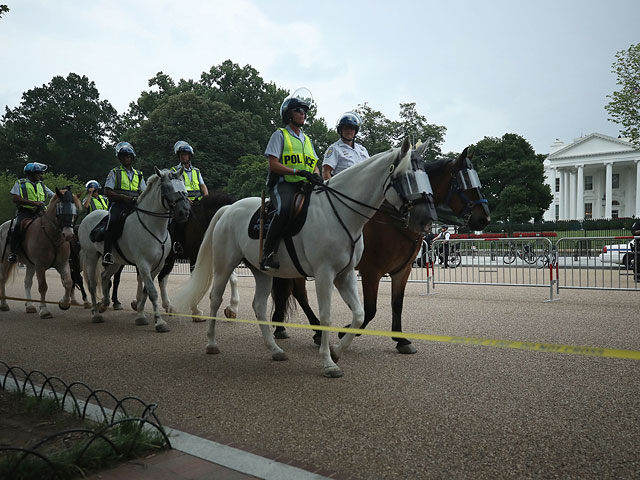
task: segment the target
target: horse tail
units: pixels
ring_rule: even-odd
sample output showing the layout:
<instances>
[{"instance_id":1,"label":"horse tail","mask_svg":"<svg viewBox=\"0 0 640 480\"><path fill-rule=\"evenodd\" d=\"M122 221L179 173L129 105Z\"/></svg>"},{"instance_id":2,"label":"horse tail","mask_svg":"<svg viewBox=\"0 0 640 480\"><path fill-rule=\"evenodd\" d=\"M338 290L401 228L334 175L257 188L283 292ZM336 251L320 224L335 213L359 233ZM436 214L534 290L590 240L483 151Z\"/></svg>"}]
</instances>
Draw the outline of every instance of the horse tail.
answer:
<instances>
[{"instance_id":1,"label":"horse tail","mask_svg":"<svg viewBox=\"0 0 640 480\"><path fill-rule=\"evenodd\" d=\"M203 241L200 247L195 265L188 281L183 287L178 290L174 304L175 309L179 312L184 313L190 313L192 309L197 306L211 286L214 272L213 268L213 232L218 221L226 209L223 207L217 211L210 223L204 235Z\"/></svg>"}]
</instances>

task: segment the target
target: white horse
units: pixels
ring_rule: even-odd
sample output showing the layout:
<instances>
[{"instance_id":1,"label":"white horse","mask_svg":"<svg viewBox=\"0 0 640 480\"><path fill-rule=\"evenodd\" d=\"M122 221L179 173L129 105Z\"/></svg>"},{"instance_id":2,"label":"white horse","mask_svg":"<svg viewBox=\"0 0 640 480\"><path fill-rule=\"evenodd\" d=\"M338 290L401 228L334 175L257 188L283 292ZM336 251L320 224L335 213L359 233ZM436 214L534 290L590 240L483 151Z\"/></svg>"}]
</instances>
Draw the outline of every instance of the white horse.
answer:
<instances>
[{"instance_id":1,"label":"white horse","mask_svg":"<svg viewBox=\"0 0 640 480\"><path fill-rule=\"evenodd\" d=\"M410 144L407 138L400 147L377 155L340 173L325 184L333 190L316 189L312 196L305 225L293 239L298 258L303 269L315 278L321 325L331 325L331 300L333 284L353 313L351 328L359 328L365 315L359 299L355 270L363 251L362 230L364 225L386 199L400 210L410 210L410 224L416 231L428 229L434 218L433 204L413 204L399 189L402 180L417 174L412 168L410 157ZM250 239L247 233L249 220L260 204L260 198L247 198L219 209L208 228L189 282L178 291L174 306L178 311L186 313L200 301L213 281L210 297L210 314L215 317L221 304L225 286L235 267L245 259L255 278L256 285L253 308L257 318L266 322L267 301L272 288L272 276L295 278L300 276L284 246L280 246L280 268L264 272L258 269L259 241ZM320 348L323 365L323 376L339 377L344 374L335 362L352 341L354 334L346 334L338 344L330 349L328 332L323 330ZM287 360L287 355L276 343L268 325L260 325L261 332L274 360ZM207 353L213 354L220 353L216 341L215 320L209 320Z\"/></svg>"},{"instance_id":2,"label":"white horse","mask_svg":"<svg viewBox=\"0 0 640 480\"><path fill-rule=\"evenodd\" d=\"M158 304L158 295L153 280L162 268L171 247L168 225L170 217L179 223L187 220L190 210L187 194L182 178L182 168L177 172L173 173L168 170L160 170L155 168L156 175L150 177L145 190L138 199L135 212L127 217L121 237L114 243L117 247L113 251L115 263L105 268L101 276L103 295L103 308L99 308L96 303L96 272L98 260L102 257L104 246L103 242L93 243L89 237L90 232L108 213L103 210L97 210L88 215L80 225L78 233L81 246L81 259L85 269L92 302L92 322L99 323L105 321L100 313L108 305L110 280L121 264L135 264L140 278L144 285L144 289L138 299L136 325L148 325L144 312L144 306L147 296L152 300L156 332L168 332L169 328L159 313Z\"/></svg>"}]
</instances>

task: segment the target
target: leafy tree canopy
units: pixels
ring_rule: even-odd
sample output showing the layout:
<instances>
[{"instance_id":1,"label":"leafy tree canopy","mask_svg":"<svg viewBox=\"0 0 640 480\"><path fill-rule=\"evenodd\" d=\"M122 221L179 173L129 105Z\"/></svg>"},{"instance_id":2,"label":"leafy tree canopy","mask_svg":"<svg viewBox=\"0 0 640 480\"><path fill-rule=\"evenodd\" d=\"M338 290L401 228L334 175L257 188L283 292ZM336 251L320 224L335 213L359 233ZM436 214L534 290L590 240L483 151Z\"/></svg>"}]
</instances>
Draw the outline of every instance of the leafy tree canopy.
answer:
<instances>
[{"instance_id":1,"label":"leafy tree canopy","mask_svg":"<svg viewBox=\"0 0 640 480\"><path fill-rule=\"evenodd\" d=\"M179 163L173 153L173 146L177 140L186 140L195 150L193 164L201 169L205 182L210 189L220 189L225 186L240 156L260 153L261 149L255 137L255 133L263 128L258 117L248 112L236 112L229 105L208 99L193 92L184 92L169 97L166 102L152 112L148 120L143 122L139 128L132 131L130 137L125 139L133 144L138 156L137 167L148 173L153 172L153 166L168 168Z\"/></svg>"},{"instance_id":2,"label":"leafy tree canopy","mask_svg":"<svg viewBox=\"0 0 640 480\"><path fill-rule=\"evenodd\" d=\"M636 145L640 146L640 44L631 45L626 51L621 51L616 54L616 61L612 64L613 71L617 76L617 84L621 89L606 97L612 99L605 107L610 116L609 120L622 126L621 133L625 136L631 138Z\"/></svg>"},{"instance_id":3,"label":"leafy tree canopy","mask_svg":"<svg viewBox=\"0 0 640 480\"><path fill-rule=\"evenodd\" d=\"M228 184L224 190L239 198L260 196L263 189L265 189L265 183L268 172L268 160L262 155L247 155L240 158L236 167L231 174Z\"/></svg>"},{"instance_id":4,"label":"leafy tree canopy","mask_svg":"<svg viewBox=\"0 0 640 480\"><path fill-rule=\"evenodd\" d=\"M530 144L523 138L516 134L506 134L501 138L486 137L475 145L473 156L473 161L481 180L484 193L489 202L492 218L499 221L521 222L540 221L544 212L552 202L552 196L549 186L544 184L544 155L537 155Z\"/></svg>"},{"instance_id":5,"label":"leafy tree canopy","mask_svg":"<svg viewBox=\"0 0 640 480\"><path fill-rule=\"evenodd\" d=\"M110 144L116 137L119 125L117 112L107 100L100 100L95 84L86 77L71 73L66 78L56 75L49 84L34 88L24 93L20 105L13 109L6 108L5 113L0 122L0 163L8 171L20 176L25 162L39 162L49 165L51 171L73 176L88 177L103 177L115 161Z\"/></svg>"}]
</instances>

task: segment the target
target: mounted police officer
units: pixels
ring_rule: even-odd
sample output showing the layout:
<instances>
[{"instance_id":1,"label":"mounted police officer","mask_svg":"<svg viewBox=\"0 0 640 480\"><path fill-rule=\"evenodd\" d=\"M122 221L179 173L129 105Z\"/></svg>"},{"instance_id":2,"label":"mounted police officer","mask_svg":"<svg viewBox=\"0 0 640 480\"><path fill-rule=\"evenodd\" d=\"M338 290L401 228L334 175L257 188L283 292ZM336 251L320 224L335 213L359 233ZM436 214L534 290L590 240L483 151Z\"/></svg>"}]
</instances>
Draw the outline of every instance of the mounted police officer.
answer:
<instances>
[{"instance_id":1,"label":"mounted police officer","mask_svg":"<svg viewBox=\"0 0 640 480\"><path fill-rule=\"evenodd\" d=\"M9 263L17 263L17 251L20 246L21 238L20 223L27 218L33 219L42 214L45 208L45 202L55 194L42 182L42 175L48 169L47 165L41 163L33 162L25 164L24 171L26 177L16 181L10 192L13 201L17 206L17 213L14 223L14 227L10 239L10 246L11 252L7 258Z\"/></svg>"},{"instance_id":2,"label":"mounted police officer","mask_svg":"<svg viewBox=\"0 0 640 480\"><path fill-rule=\"evenodd\" d=\"M114 242L121 232L127 215L135 209L137 197L142 193L146 186L143 174L132 166L136 154L131 144L127 142L121 142L116 145L116 155L122 166L113 168L109 173L105 182L105 194L110 203L108 224L104 239L104 253L102 261L103 265L110 265L114 263L113 256L111 252Z\"/></svg>"},{"instance_id":3,"label":"mounted police officer","mask_svg":"<svg viewBox=\"0 0 640 480\"><path fill-rule=\"evenodd\" d=\"M351 111L343 114L337 122L336 129L341 138L327 149L323 162L322 176L326 180L346 169L369 158L368 150L362 145L355 142L355 138L362 123L360 116L356 113Z\"/></svg>"},{"instance_id":4,"label":"mounted police officer","mask_svg":"<svg viewBox=\"0 0 640 480\"><path fill-rule=\"evenodd\" d=\"M208 190L203 180L200 170L192 165L192 160L194 151L190 144L184 141L177 141L174 146L174 153L179 161L178 165L171 168L171 172L177 172L182 166L183 170L183 180L188 194L188 198L191 203L198 201L204 196L208 195ZM181 223L171 222L171 235L174 240L173 249L176 254L183 254L184 232L187 223Z\"/></svg>"},{"instance_id":5,"label":"mounted police officer","mask_svg":"<svg viewBox=\"0 0 640 480\"><path fill-rule=\"evenodd\" d=\"M318 175L317 163L318 158L310 138L301 131L313 102L311 93L305 88L300 88L284 100L280 108L280 116L285 127L277 130L273 133L269 141L264 154L269 162L269 175L267 183L271 201L277 211L272 220L265 240L263 255L260 267L263 270L280 267L277 255L278 245L283 232L291 216L291 207L294 196L306 183L318 184L322 183L322 178Z\"/></svg>"},{"instance_id":6,"label":"mounted police officer","mask_svg":"<svg viewBox=\"0 0 640 480\"><path fill-rule=\"evenodd\" d=\"M100 194L101 184L95 180L91 180L86 183L85 188L86 186L87 195L83 201L83 207L90 213L96 210L109 210L109 201L104 195Z\"/></svg>"}]
</instances>

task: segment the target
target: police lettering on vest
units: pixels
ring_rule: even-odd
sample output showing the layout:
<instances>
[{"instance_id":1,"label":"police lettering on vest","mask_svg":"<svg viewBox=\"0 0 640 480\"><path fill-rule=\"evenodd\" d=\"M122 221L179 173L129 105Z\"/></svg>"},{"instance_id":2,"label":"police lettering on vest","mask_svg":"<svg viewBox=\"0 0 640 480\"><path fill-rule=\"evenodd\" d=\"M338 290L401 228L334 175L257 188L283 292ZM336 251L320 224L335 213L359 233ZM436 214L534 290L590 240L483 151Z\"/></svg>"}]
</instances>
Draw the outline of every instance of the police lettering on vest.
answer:
<instances>
[{"instance_id":1,"label":"police lettering on vest","mask_svg":"<svg viewBox=\"0 0 640 480\"><path fill-rule=\"evenodd\" d=\"M285 128L281 128L284 140L282 158L282 162L284 166L301 170L306 170L313 173L317 163L317 159L314 154L313 146L308 136L305 136L304 146L299 139L292 137ZM285 175L284 178L286 182L298 182L303 181L306 179L298 175Z\"/></svg>"}]
</instances>

